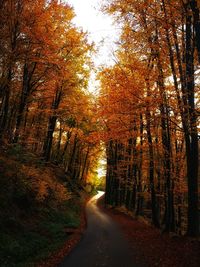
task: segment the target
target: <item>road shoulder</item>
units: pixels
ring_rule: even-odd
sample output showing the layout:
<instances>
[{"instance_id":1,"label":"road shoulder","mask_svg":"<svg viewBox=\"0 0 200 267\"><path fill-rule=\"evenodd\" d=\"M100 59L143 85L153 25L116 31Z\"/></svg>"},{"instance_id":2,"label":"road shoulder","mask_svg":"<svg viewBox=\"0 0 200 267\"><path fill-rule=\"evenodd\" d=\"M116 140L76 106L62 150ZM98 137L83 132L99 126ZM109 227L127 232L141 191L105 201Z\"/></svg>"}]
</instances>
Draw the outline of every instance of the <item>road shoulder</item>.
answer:
<instances>
[{"instance_id":1,"label":"road shoulder","mask_svg":"<svg viewBox=\"0 0 200 267\"><path fill-rule=\"evenodd\" d=\"M98 202L99 208L112 217L112 219L118 223L130 245L132 250L134 259L135 259L137 264L139 264L144 261L148 267L153 267L157 266L162 267L171 267L175 266L180 267L188 266L192 267L196 267L200 266L200 242L197 240L193 240L186 237L170 237L167 233L163 234L157 229L150 225L144 223L118 211L114 209L108 209L104 207L104 200L102 197Z\"/></svg>"}]
</instances>

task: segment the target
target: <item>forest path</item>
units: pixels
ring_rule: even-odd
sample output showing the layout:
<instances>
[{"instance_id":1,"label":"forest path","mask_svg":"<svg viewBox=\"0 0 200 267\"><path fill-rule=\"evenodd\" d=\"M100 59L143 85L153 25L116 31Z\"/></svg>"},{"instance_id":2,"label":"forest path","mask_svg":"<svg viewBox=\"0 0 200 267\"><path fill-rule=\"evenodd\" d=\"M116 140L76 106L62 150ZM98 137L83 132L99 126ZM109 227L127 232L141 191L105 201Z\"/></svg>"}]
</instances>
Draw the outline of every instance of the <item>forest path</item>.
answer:
<instances>
[{"instance_id":1,"label":"forest path","mask_svg":"<svg viewBox=\"0 0 200 267\"><path fill-rule=\"evenodd\" d=\"M135 264L133 258L133 253L130 249L127 241L121 231L118 225L110 217L97 207L97 201L103 194L103 192L99 192L98 194L91 199L88 203L86 207L86 211L88 226L86 231L82 239L75 249L65 258L63 262L59 267L138 267L139 265Z\"/></svg>"}]
</instances>

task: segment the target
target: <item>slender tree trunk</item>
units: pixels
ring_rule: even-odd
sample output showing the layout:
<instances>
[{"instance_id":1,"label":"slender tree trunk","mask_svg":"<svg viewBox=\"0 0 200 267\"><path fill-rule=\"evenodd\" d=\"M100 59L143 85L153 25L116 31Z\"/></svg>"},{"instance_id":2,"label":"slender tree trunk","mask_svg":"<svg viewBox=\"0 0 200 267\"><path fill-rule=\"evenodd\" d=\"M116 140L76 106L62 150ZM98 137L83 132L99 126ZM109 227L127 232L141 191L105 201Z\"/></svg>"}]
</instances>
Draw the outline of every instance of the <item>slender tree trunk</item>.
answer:
<instances>
[{"instance_id":1,"label":"slender tree trunk","mask_svg":"<svg viewBox=\"0 0 200 267\"><path fill-rule=\"evenodd\" d=\"M166 195L167 199L165 201L166 205L165 220L165 230L168 231L174 231L175 226L174 215L173 189L173 184L171 170L171 141L170 134L169 119L169 115L167 99L164 81L164 75L160 57L158 39L158 27L156 19L155 20L155 29L156 35L155 42L156 46L155 51L156 49L156 54L158 73L158 78L157 82L160 94L161 100L160 107L161 119L162 137L162 141L164 153L164 174L166 186ZM166 11L164 1L162 1L164 12ZM168 42L169 40L169 36L167 31L166 30L166 36ZM166 17L166 12L165 15Z\"/></svg>"},{"instance_id":2,"label":"slender tree trunk","mask_svg":"<svg viewBox=\"0 0 200 267\"><path fill-rule=\"evenodd\" d=\"M21 96L20 100L18 113L17 115L15 131L13 141L13 143L17 143L20 135L20 129L23 119L25 108L26 107L28 98L30 94L32 88L31 85L31 80L36 68L37 63L33 63L29 66L27 62L26 61L24 65L23 82Z\"/></svg>"},{"instance_id":3,"label":"slender tree trunk","mask_svg":"<svg viewBox=\"0 0 200 267\"><path fill-rule=\"evenodd\" d=\"M189 2L193 13L193 19L195 34L195 42L198 54L198 60L200 64L200 13L198 5L196 0L190 0Z\"/></svg>"},{"instance_id":4,"label":"slender tree trunk","mask_svg":"<svg viewBox=\"0 0 200 267\"><path fill-rule=\"evenodd\" d=\"M61 158L62 157L63 160L68 147L72 133L72 131L68 131L66 137L67 137L63 150Z\"/></svg>"},{"instance_id":5,"label":"slender tree trunk","mask_svg":"<svg viewBox=\"0 0 200 267\"><path fill-rule=\"evenodd\" d=\"M143 151L143 131L144 127L143 120L143 116L141 112L140 117L140 144L139 161L138 172L137 189L137 195L136 212L136 216L140 214L141 210L142 199L141 195L142 191L142 169Z\"/></svg>"},{"instance_id":6,"label":"slender tree trunk","mask_svg":"<svg viewBox=\"0 0 200 267\"><path fill-rule=\"evenodd\" d=\"M89 144L87 150L85 157L83 165L82 172L80 180L83 180L85 171L88 158L90 149Z\"/></svg>"},{"instance_id":7,"label":"slender tree trunk","mask_svg":"<svg viewBox=\"0 0 200 267\"><path fill-rule=\"evenodd\" d=\"M74 163L76 155L76 149L78 142L77 133L74 138L73 148L72 151L69 162L68 167L66 171L68 173L71 175L74 173ZM73 176L72 178L74 178Z\"/></svg>"},{"instance_id":8,"label":"slender tree trunk","mask_svg":"<svg viewBox=\"0 0 200 267\"><path fill-rule=\"evenodd\" d=\"M44 150L44 154L43 154L45 158L46 161L49 161L51 155L51 151L53 140L53 134L55 129L57 118L56 116L51 116L49 119L48 125L48 129L46 138L43 149Z\"/></svg>"},{"instance_id":9,"label":"slender tree trunk","mask_svg":"<svg viewBox=\"0 0 200 267\"><path fill-rule=\"evenodd\" d=\"M110 140L107 145L106 151L107 157L107 164L106 183L106 187L105 200L105 204L108 205L113 205L114 203L114 184L116 177L115 168L116 164L115 145L115 141L111 140Z\"/></svg>"},{"instance_id":10,"label":"slender tree trunk","mask_svg":"<svg viewBox=\"0 0 200 267\"><path fill-rule=\"evenodd\" d=\"M189 109L189 117L190 133L190 137L187 136L186 150L187 158L187 166L188 188L188 235L193 236L198 236L199 232L199 221L198 198L198 143L197 120L197 115L195 112L195 98L194 91L195 87L194 82L194 45L193 41L194 39L193 32L192 17L188 3L186 14L186 77L187 93Z\"/></svg>"},{"instance_id":11,"label":"slender tree trunk","mask_svg":"<svg viewBox=\"0 0 200 267\"><path fill-rule=\"evenodd\" d=\"M148 104L147 102L146 113L146 121L147 121L146 125L147 135L149 150L149 179L151 195L151 202L152 216L152 220L153 224L157 227L161 226L160 225L157 214L157 207L155 190L154 173L154 157L153 144L151 130L151 115L149 109ZM149 83L147 79L147 93L149 97L150 92L149 91Z\"/></svg>"},{"instance_id":12,"label":"slender tree trunk","mask_svg":"<svg viewBox=\"0 0 200 267\"><path fill-rule=\"evenodd\" d=\"M2 101L3 105L2 103L2 108L0 118L0 139L2 139L3 135L4 132L7 126L7 124L9 108L10 91L10 89L8 86L5 92L5 94Z\"/></svg>"},{"instance_id":13,"label":"slender tree trunk","mask_svg":"<svg viewBox=\"0 0 200 267\"><path fill-rule=\"evenodd\" d=\"M48 124L47 136L46 137L43 148L43 155L46 161L49 161L50 159L52 146L53 140L53 135L55 128L57 120L57 116L55 115L51 115L53 116L50 116ZM61 99L62 91L62 87L56 89L55 97L52 104L52 112L54 112L58 109Z\"/></svg>"}]
</instances>

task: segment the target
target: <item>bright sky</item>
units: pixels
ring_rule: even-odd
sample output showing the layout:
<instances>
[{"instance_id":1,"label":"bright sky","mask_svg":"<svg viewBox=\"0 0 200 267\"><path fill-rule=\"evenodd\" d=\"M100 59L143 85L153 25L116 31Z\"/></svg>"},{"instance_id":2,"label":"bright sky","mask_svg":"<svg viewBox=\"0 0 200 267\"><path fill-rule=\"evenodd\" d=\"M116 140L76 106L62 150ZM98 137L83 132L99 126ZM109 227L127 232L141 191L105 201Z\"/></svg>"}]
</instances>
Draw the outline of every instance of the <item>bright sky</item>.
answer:
<instances>
[{"instance_id":1,"label":"bright sky","mask_svg":"<svg viewBox=\"0 0 200 267\"><path fill-rule=\"evenodd\" d=\"M76 15L74 21L77 25L83 28L83 30L88 32L90 41L94 41L99 48L99 52L95 59L95 65L97 66L101 64L112 64L112 53L116 48L114 43L117 39L119 32L117 32L116 26L112 25L113 21L111 17L107 15L105 15L99 10L101 5L103 1L101 0L66 0L72 7L73 5Z\"/></svg>"}]
</instances>

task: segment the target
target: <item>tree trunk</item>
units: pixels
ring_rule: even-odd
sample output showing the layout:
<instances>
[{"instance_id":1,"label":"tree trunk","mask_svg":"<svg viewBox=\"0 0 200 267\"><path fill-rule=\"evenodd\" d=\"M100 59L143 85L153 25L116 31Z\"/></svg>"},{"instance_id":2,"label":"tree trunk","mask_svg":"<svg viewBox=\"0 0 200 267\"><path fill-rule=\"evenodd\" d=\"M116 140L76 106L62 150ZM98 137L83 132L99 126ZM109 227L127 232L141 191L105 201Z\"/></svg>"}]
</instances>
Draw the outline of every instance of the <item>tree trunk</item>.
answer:
<instances>
[{"instance_id":1,"label":"tree trunk","mask_svg":"<svg viewBox=\"0 0 200 267\"><path fill-rule=\"evenodd\" d=\"M187 93L189 109L189 116L190 134L189 139L186 135L187 141L186 145L187 165L188 191L188 235L193 236L198 236L199 232L199 222L198 199L198 142L197 119L197 115L195 112L195 98L194 91L195 87L194 82L194 46L193 39L194 41L193 31L192 18L189 6L188 4L186 12L186 77Z\"/></svg>"},{"instance_id":2,"label":"tree trunk","mask_svg":"<svg viewBox=\"0 0 200 267\"><path fill-rule=\"evenodd\" d=\"M32 88L31 84L31 80L36 68L37 63L33 63L29 66L27 62L24 65L23 82L21 96L20 100L18 113L17 115L15 131L13 141L13 143L17 143L20 135L20 129L22 122L26 105L27 105L27 101L30 94Z\"/></svg>"},{"instance_id":3,"label":"tree trunk","mask_svg":"<svg viewBox=\"0 0 200 267\"><path fill-rule=\"evenodd\" d=\"M196 0L190 0L189 2L193 13L193 21L195 33L195 42L198 54L198 60L200 64L200 14L197 2Z\"/></svg>"},{"instance_id":4,"label":"tree trunk","mask_svg":"<svg viewBox=\"0 0 200 267\"><path fill-rule=\"evenodd\" d=\"M83 180L85 171L88 158L90 149L88 148L90 148L88 144L88 146L87 151L85 157L83 165L82 172L80 180Z\"/></svg>"},{"instance_id":5,"label":"tree trunk","mask_svg":"<svg viewBox=\"0 0 200 267\"><path fill-rule=\"evenodd\" d=\"M149 150L149 178L151 197L151 203L152 217L152 221L155 226L158 227L160 226L157 214L157 208L155 191L154 176L154 157L153 144L151 130L151 115L148 107L148 103L147 102L146 113L146 125L147 135ZM147 79L147 93L149 97L149 83Z\"/></svg>"}]
</instances>

